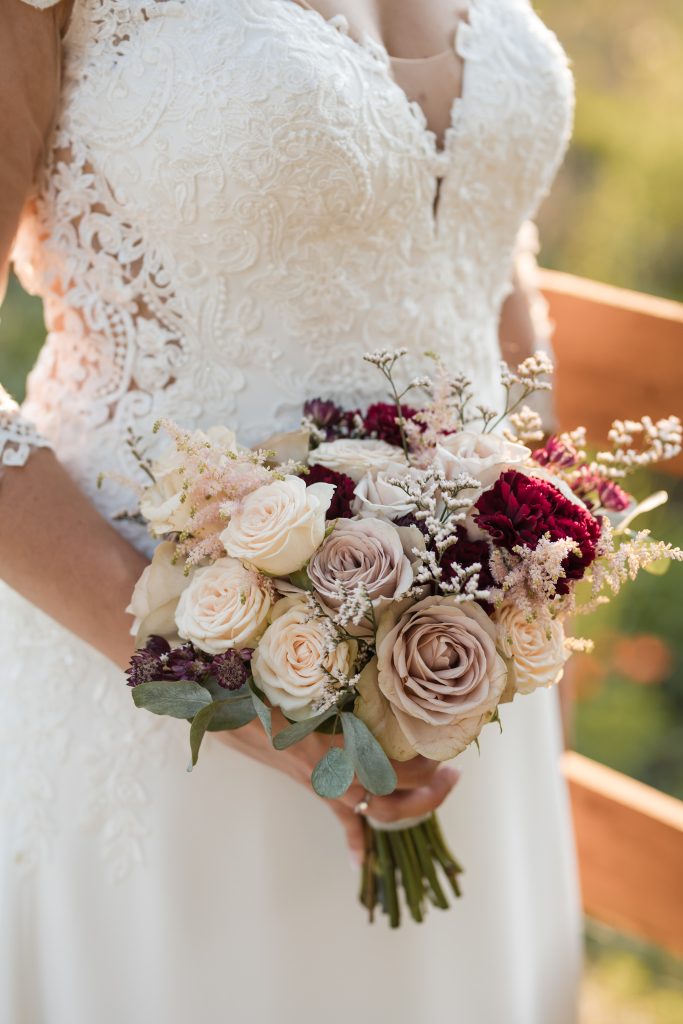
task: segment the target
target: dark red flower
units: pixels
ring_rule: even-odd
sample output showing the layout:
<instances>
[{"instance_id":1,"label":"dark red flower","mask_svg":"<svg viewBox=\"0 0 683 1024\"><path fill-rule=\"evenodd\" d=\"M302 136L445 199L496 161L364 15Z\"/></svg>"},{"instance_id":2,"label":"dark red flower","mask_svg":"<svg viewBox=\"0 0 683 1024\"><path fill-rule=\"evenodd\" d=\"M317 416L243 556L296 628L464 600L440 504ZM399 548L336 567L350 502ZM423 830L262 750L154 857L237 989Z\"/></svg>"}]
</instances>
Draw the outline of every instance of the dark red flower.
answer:
<instances>
[{"instance_id":1,"label":"dark red flower","mask_svg":"<svg viewBox=\"0 0 683 1024\"><path fill-rule=\"evenodd\" d=\"M343 414L342 408L332 401L320 398L316 398L305 402L304 407L304 416L311 420L319 429L325 429L334 426L340 422Z\"/></svg>"},{"instance_id":2,"label":"dark red flower","mask_svg":"<svg viewBox=\"0 0 683 1024\"><path fill-rule=\"evenodd\" d=\"M611 511L623 511L630 505L633 500L632 496L630 495L614 481L607 479L601 479L598 485L598 495L601 503L604 508Z\"/></svg>"},{"instance_id":3,"label":"dark red flower","mask_svg":"<svg viewBox=\"0 0 683 1024\"><path fill-rule=\"evenodd\" d=\"M473 540L469 538L464 527L458 524L457 529L457 542L446 549L440 560L440 564L443 570L445 579L450 580L455 574L454 568L456 564L466 568L476 563L481 563L481 568L479 575L479 589L486 590L495 586L489 563L490 552L488 543L484 540Z\"/></svg>"},{"instance_id":4,"label":"dark red flower","mask_svg":"<svg viewBox=\"0 0 683 1024\"><path fill-rule=\"evenodd\" d=\"M601 529L600 522L586 510L564 496L559 489L547 481L511 470L502 474L492 487L482 493L475 505L477 525L488 533L495 545L510 550L518 544L534 550L540 539L547 534L552 540L569 539L576 541L579 549L568 555L563 564L567 578L558 581L557 592L564 595L569 589L568 581L581 579L596 555L596 548Z\"/></svg>"},{"instance_id":5,"label":"dark red flower","mask_svg":"<svg viewBox=\"0 0 683 1024\"><path fill-rule=\"evenodd\" d=\"M397 413L396 404L378 402L369 407L363 419L363 424L367 435L400 447L402 443L401 436L397 420ZM409 406L402 404L402 410L405 421L413 418L417 411Z\"/></svg>"},{"instance_id":6,"label":"dark red flower","mask_svg":"<svg viewBox=\"0 0 683 1024\"><path fill-rule=\"evenodd\" d=\"M222 654L214 656L208 669L209 673L221 687L230 690L238 690L243 686L247 679L249 672L247 665L239 653L234 650L229 650Z\"/></svg>"},{"instance_id":7,"label":"dark red flower","mask_svg":"<svg viewBox=\"0 0 683 1024\"><path fill-rule=\"evenodd\" d=\"M326 519L347 518L352 517L351 503L353 499L355 484L353 480L346 475L316 464L310 467L310 471L305 479L307 486L320 482L332 484L335 486L335 492L326 514Z\"/></svg>"},{"instance_id":8,"label":"dark red flower","mask_svg":"<svg viewBox=\"0 0 683 1024\"><path fill-rule=\"evenodd\" d=\"M565 468L571 468L577 466L579 461L579 453L574 445L555 436L551 436L543 447L533 451L532 457L540 466L554 465Z\"/></svg>"}]
</instances>

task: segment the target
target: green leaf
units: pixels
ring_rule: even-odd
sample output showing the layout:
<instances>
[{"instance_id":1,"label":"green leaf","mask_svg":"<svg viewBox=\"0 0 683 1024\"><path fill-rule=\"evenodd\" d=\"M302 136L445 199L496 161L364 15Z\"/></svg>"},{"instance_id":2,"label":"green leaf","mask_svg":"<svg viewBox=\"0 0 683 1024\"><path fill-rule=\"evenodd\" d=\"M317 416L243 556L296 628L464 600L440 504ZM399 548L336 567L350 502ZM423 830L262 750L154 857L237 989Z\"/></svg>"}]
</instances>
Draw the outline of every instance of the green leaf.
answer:
<instances>
[{"instance_id":1,"label":"green leaf","mask_svg":"<svg viewBox=\"0 0 683 1024\"><path fill-rule=\"evenodd\" d=\"M342 726L347 750L361 785L371 793L382 796L393 792L397 784L397 776L389 759L381 746L365 724L351 712L341 713Z\"/></svg>"},{"instance_id":2,"label":"green leaf","mask_svg":"<svg viewBox=\"0 0 683 1024\"><path fill-rule=\"evenodd\" d=\"M190 731L191 761L191 765L189 770L196 765L200 747L206 731L217 707L216 703L211 703L197 712L192 721Z\"/></svg>"},{"instance_id":3,"label":"green leaf","mask_svg":"<svg viewBox=\"0 0 683 1024\"><path fill-rule=\"evenodd\" d=\"M323 722L337 713L337 709L333 707L319 714L300 722L296 722L277 733L273 739L273 744L276 749L281 750L285 749L301 740L314 731Z\"/></svg>"},{"instance_id":4,"label":"green leaf","mask_svg":"<svg viewBox=\"0 0 683 1024\"><path fill-rule=\"evenodd\" d=\"M132 688L132 694L135 705L140 708L144 708L156 714L185 719L193 719L196 713L211 702L211 697L207 689L197 683L185 681L178 682L156 681L149 681Z\"/></svg>"},{"instance_id":5,"label":"green leaf","mask_svg":"<svg viewBox=\"0 0 683 1024\"><path fill-rule=\"evenodd\" d=\"M304 568L289 574L289 579L294 586L306 591L311 591L314 589L313 584L306 570Z\"/></svg>"},{"instance_id":6,"label":"green leaf","mask_svg":"<svg viewBox=\"0 0 683 1024\"><path fill-rule=\"evenodd\" d=\"M241 689L237 695L228 697L222 700L214 701L212 706L214 710L207 727L209 731L220 731L238 729L252 721L257 713L253 703L251 692L247 689L244 693Z\"/></svg>"},{"instance_id":7,"label":"green leaf","mask_svg":"<svg viewBox=\"0 0 683 1024\"><path fill-rule=\"evenodd\" d=\"M253 706L259 718L268 737L272 741L272 714L271 710L266 704L262 694L252 679L250 679L249 684Z\"/></svg>"},{"instance_id":8,"label":"green leaf","mask_svg":"<svg viewBox=\"0 0 683 1024\"><path fill-rule=\"evenodd\" d=\"M354 777L354 769L352 761L344 748L332 746L314 768L311 777L313 788L319 796L335 799L343 795L349 789Z\"/></svg>"}]
</instances>

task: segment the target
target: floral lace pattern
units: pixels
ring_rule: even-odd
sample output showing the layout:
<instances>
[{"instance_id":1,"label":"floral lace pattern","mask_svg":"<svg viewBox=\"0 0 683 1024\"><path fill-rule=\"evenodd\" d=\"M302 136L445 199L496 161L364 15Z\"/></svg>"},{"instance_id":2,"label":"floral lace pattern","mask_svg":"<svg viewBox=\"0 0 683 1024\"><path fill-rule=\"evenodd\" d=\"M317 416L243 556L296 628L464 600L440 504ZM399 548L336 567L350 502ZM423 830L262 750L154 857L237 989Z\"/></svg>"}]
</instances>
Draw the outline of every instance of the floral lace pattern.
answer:
<instances>
[{"instance_id":1,"label":"floral lace pattern","mask_svg":"<svg viewBox=\"0 0 683 1024\"><path fill-rule=\"evenodd\" d=\"M64 43L63 99L37 198L19 233L13 258L23 284L44 298L48 337L29 380L23 416L45 438L106 516L118 511L130 498L117 484L96 490L97 473L137 475L124 443L127 433L144 434L159 417L170 416L188 427L232 422L251 443L297 423L302 400L320 392L350 405L374 399L375 381L362 362L363 352L383 345L406 346L418 367L422 352L430 349L474 378L481 401L491 399L498 366L498 319L507 292L518 233L548 190L569 140L573 100L572 78L561 45L524 0L471 0L468 22L460 22L455 45L464 62L464 85L440 151L420 109L393 80L387 55L379 45L351 38L342 19L329 20L286 0L76 0ZM144 836L144 785L132 777L130 759L120 755L121 740L135 729L127 695L109 665L101 684L124 691L106 716L92 718L89 742L103 773L82 773L83 815L103 821L112 876L136 862ZM63 660L53 685L64 688L54 707L76 703L72 658L84 658L65 633L50 642ZM51 781L36 786L40 765L25 785L35 808L25 829L36 834L49 830ZM48 746L57 759L73 757L58 724ZM150 541L132 524L119 526L141 549ZM51 711L34 708L44 733L51 728ZM126 749L142 759L153 746L134 741ZM16 635L33 629L23 604ZM30 701L28 686L10 693L10 703ZM41 442L24 431L19 445Z\"/></svg>"}]
</instances>

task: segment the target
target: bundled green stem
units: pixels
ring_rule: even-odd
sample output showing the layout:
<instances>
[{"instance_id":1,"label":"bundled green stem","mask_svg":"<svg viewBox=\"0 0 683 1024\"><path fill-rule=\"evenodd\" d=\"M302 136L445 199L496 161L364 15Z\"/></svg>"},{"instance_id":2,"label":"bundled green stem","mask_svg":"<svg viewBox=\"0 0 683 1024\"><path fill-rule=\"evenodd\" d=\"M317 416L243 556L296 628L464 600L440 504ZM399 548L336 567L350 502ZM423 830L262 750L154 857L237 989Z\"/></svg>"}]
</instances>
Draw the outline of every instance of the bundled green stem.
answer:
<instances>
[{"instance_id":1,"label":"bundled green stem","mask_svg":"<svg viewBox=\"0 0 683 1024\"><path fill-rule=\"evenodd\" d=\"M361 878L360 901L368 909L370 922L374 921L375 908L380 904L392 928L400 926L402 903L406 906L414 921L422 922L429 903L441 909L448 909L449 902L445 892L444 880L457 898L461 895L458 877L463 871L448 848L436 816L432 814L427 820L412 828L394 831L380 831L365 823L365 852ZM440 871L445 879L439 878Z\"/></svg>"}]
</instances>

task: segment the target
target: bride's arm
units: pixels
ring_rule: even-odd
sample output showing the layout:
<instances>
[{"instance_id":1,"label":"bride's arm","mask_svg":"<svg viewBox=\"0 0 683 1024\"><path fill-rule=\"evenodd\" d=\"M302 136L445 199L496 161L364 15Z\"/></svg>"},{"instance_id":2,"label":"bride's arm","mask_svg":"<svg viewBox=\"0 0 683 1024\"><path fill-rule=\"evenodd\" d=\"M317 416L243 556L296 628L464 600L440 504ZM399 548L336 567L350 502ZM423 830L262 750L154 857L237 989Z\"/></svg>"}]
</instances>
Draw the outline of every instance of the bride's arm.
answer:
<instances>
[{"instance_id":1,"label":"bride's arm","mask_svg":"<svg viewBox=\"0 0 683 1024\"><path fill-rule=\"evenodd\" d=\"M121 538L78 489L50 450L27 445L33 433L9 398L0 394L0 573L6 582L62 624L124 666L133 648L126 608L135 581L145 564L143 557ZM60 35L71 5L64 2L42 11L17 0L3 0L0 10L0 281L4 285L12 240L42 158L57 103L60 73Z\"/></svg>"}]
</instances>

